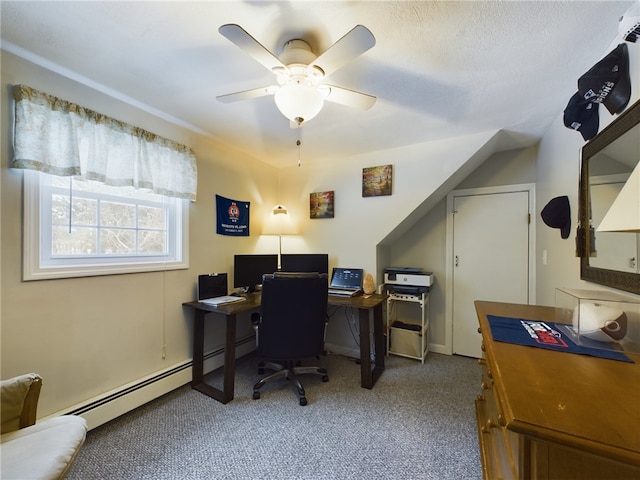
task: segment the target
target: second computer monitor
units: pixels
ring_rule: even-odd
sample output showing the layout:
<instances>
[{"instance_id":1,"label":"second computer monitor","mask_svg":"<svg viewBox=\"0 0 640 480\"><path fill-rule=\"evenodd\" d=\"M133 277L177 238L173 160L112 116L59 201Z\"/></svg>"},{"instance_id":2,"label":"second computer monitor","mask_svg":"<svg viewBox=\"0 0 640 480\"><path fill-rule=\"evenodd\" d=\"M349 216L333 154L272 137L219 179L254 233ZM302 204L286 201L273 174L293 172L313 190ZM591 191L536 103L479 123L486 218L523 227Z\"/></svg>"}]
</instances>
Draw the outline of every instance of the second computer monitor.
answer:
<instances>
[{"instance_id":1,"label":"second computer monitor","mask_svg":"<svg viewBox=\"0 0 640 480\"><path fill-rule=\"evenodd\" d=\"M253 291L256 287L262 283L262 275L274 273L278 268L278 254L250 254L242 255L234 255L234 288L243 288L249 291Z\"/></svg>"},{"instance_id":2,"label":"second computer monitor","mask_svg":"<svg viewBox=\"0 0 640 480\"><path fill-rule=\"evenodd\" d=\"M328 254L281 254L281 271L286 272L308 272L329 273L328 271L329 267Z\"/></svg>"}]
</instances>

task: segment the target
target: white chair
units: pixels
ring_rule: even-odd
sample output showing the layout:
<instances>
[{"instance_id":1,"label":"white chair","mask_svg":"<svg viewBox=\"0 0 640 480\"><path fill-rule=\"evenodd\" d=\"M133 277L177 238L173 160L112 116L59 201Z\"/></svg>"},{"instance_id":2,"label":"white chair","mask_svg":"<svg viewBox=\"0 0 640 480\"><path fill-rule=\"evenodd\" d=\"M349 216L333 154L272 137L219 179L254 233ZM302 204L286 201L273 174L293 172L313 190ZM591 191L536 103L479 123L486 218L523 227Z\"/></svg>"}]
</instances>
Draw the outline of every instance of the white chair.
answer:
<instances>
[{"instance_id":1,"label":"white chair","mask_svg":"<svg viewBox=\"0 0 640 480\"><path fill-rule=\"evenodd\" d=\"M86 422L81 416L67 415L50 418L36 424L36 410L42 382L40 375L32 373L19 376L0 382L0 397L1 441L0 445L1 463L0 478L5 480L48 479L63 479L74 461L85 439L87 430Z\"/></svg>"}]
</instances>

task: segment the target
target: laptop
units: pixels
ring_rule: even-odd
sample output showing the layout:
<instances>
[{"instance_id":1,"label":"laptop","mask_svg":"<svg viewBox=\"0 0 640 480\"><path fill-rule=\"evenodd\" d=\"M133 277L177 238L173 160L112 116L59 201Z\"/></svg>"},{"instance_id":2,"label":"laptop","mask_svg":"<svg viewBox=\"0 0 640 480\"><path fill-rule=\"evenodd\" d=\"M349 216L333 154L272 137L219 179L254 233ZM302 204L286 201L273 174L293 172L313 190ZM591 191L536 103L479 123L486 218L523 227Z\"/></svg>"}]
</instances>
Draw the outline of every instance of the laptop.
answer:
<instances>
[{"instance_id":1,"label":"laptop","mask_svg":"<svg viewBox=\"0 0 640 480\"><path fill-rule=\"evenodd\" d=\"M335 267L332 271L331 279L328 291L329 295L338 296L351 297L360 294L362 291L363 269L353 268L343 268Z\"/></svg>"},{"instance_id":2,"label":"laptop","mask_svg":"<svg viewBox=\"0 0 640 480\"><path fill-rule=\"evenodd\" d=\"M197 284L197 301L203 303L214 306L219 306L232 303L245 301L244 297L228 295L228 284L227 273L210 273L198 275Z\"/></svg>"}]
</instances>

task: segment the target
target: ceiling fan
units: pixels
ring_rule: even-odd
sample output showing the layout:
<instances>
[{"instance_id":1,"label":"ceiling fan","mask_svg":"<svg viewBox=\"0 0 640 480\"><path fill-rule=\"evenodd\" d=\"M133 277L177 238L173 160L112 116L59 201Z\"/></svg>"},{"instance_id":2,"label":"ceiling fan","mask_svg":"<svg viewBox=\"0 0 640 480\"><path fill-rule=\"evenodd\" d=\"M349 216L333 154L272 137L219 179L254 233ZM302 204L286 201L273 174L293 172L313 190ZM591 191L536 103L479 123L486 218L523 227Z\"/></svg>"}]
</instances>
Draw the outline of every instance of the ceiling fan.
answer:
<instances>
[{"instance_id":1,"label":"ceiling fan","mask_svg":"<svg viewBox=\"0 0 640 480\"><path fill-rule=\"evenodd\" d=\"M229 103L273 94L276 105L282 114L290 120L293 127L300 127L320 112L325 100L340 104L367 110L377 102L375 96L332 85L322 83L325 76L337 70L375 45L375 37L365 26L357 25L319 56L313 52L309 43L300 39L293 39L285 43L282 54L278 58L241 27L236 24L225 24L218 29L221 34L276 75L277 84L259 88L217 96L220 102Z\"/></svg>"}]
</instances>

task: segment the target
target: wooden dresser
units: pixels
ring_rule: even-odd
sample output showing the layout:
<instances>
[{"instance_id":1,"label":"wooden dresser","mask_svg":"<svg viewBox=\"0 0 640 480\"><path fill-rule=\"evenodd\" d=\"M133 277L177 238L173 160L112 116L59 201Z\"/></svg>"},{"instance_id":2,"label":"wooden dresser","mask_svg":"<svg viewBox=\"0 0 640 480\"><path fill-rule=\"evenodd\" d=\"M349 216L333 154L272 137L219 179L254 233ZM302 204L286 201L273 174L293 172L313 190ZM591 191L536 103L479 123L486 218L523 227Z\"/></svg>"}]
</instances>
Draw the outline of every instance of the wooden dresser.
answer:
<instances>
[{"instance_id":1,"label":"wooden dresser","mask_svg":"<svg viewBox=\"0 0 640 480\"><path fill-rule=\"evenodd\" d=\"M592 479L603 480L640 479L640 355L629 355L636 363L628 363L499 342L493 340L486 315L554 321L554 308L480 301L475 301L482 336L484 357L478 361L482 365L481 392L476 401L476 411L483 475L484 479Z\"/></svg>"}]
</instances>

